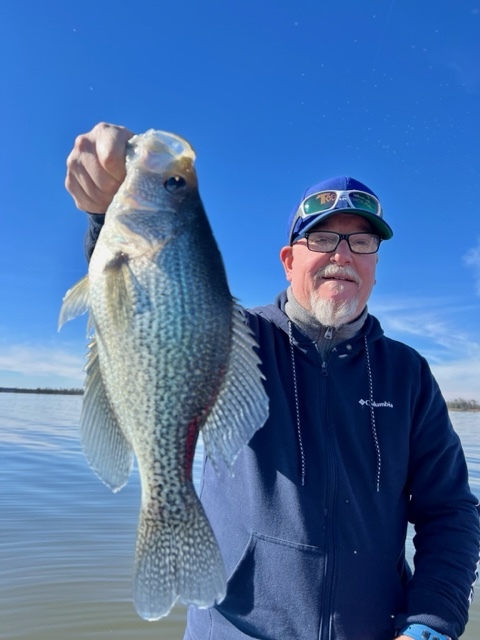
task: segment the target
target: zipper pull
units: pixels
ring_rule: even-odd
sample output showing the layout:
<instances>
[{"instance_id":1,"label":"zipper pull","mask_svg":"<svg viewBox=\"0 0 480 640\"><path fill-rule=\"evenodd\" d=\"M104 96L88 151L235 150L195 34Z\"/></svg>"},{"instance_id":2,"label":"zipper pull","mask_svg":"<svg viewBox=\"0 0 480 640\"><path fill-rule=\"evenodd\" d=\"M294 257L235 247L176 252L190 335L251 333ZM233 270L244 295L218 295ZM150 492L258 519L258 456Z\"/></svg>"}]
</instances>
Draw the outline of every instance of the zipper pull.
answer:
<instances>
[{"instance_id":1,"label":"zipper pull","mask_svg":"<svg viewBox=\"0 0 480 640\"><path fill-rule=\"evenodd\" d=\"M327 376L327 362L323 360L321 368L321 372L322 376Z\"/></svg>"},{"instance_id":2,"label":"zipper pull","mask_svg":"<svg viewBox=\"0 0 480 640\"><path fill-rule=\"evenodd\" d=\"M325 339L332 339L333 333L334 328L330 326L331 327L327 327L324 336Z\"/></svg>"}]
</instances>

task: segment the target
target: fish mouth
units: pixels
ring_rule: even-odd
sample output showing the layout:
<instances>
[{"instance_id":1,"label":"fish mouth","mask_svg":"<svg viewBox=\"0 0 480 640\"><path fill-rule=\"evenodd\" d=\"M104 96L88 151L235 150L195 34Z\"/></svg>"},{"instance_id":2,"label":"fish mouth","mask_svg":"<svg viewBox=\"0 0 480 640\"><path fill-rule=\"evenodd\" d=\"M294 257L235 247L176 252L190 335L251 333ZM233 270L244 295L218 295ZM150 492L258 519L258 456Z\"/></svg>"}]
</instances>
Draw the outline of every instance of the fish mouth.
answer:
<instances>
[{"instance_id":1,"label":"fish mouth","mask_svg":"<svg viewBox=\"0 0 480 640\"><path fill-rule=\"evenodd\" d=\"M193 166L196 157L195 152L187 140L176 134L151 129L144 134L132 137L127 144L127 157L129 161L139 164L151 172L163 174L169 169L182 168L184 171Z\"/></svg>"}]
</instances>

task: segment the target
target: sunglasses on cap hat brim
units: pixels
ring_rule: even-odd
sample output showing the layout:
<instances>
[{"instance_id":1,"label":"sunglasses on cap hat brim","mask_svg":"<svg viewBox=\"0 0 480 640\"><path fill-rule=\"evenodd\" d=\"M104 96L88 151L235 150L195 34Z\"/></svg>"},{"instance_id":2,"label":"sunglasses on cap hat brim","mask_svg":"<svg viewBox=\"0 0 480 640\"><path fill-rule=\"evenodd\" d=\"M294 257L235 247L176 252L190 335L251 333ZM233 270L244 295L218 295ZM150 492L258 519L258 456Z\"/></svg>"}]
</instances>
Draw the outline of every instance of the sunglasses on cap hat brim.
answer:
<instances>
[{"instance_id":1,"label":"sunglasses on cap hat brim","mask_svg":"<svg viewBox=\"0 0 480 640\"><path fill-rule=\"evenodd\" d=\"M338 190L327 190L311 194L302 201L295 214L292 222L290 236L290 241L296 240L303 236L306 231L314 224L316 218L328 213L338 211L348 211L351 209L353 214L356 211L367 214L366 217L373 222L381 221L382 231L381 235L384 239L388 239L393 235L388 225L382 220L383 216L383 211L380 203L377 197L372 194L358 190L350 190L346 191ZM301 226L301 230L296 232L295 229L299 220L306 222L307 224ZM309 219L312 219L312 223L308 224Z\"/></svg>"}]
</instances>

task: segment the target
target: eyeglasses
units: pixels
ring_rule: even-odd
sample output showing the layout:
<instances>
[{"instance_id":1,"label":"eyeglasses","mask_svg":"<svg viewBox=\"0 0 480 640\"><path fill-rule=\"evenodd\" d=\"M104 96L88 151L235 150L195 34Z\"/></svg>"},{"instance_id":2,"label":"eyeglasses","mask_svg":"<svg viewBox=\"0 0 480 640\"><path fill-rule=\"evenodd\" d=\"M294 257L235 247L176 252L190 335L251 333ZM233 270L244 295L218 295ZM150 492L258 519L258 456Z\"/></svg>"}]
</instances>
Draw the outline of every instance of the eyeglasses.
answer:
<instances>
[{"instance_id":1,"label":"eyeglasses","mask_svg":"<svg viewBox=\"0 0 480 640\"><path fill-rule=\"evenodd\" d=\"M344 234L327 231L314 231L305 233L304 237L306 238L308 250L316 252L330 253L336 250L341 240L346 240L352 253L361 254L372 254L378 251L381 241L381 237L375 234L357 232L359 233Z\"/></svg>"},{"instance_id":2,"label":"eyeglasses","mask_svg":"<svg viewBox=\"0 0 480 640\"><path fill-rule=\"evenodd\" d=\"M364 191L352 190L328 190L315 193L307 197L300 205L292 221L291 229L294 229L298 218L306 219L312 216L324 213L338 209L354 209L364 211L382 218L383 214L382 208L378 199L373 195Z\"/></svg>"}]
</instances>

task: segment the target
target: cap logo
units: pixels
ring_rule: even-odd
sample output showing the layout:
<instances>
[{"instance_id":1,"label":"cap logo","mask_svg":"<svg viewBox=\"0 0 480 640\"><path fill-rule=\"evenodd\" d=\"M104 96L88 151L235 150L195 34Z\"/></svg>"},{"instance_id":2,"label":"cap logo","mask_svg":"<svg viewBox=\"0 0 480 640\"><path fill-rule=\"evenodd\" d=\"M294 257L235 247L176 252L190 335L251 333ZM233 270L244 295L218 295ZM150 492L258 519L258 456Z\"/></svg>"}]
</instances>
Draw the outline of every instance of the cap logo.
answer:
<instances>
[{"instance_id":1,"label":"cap logo","mask_svg":"<svg viewBox=\"0 0 480 640\"><path fill-rule=\"evenodd\" d=\"M327 203L334 202L336 198L336 194L333 192L326 192L322 193L319 193L314 199L319 200L322 205L326 204Z\"/></svg>"}]
</instances>

